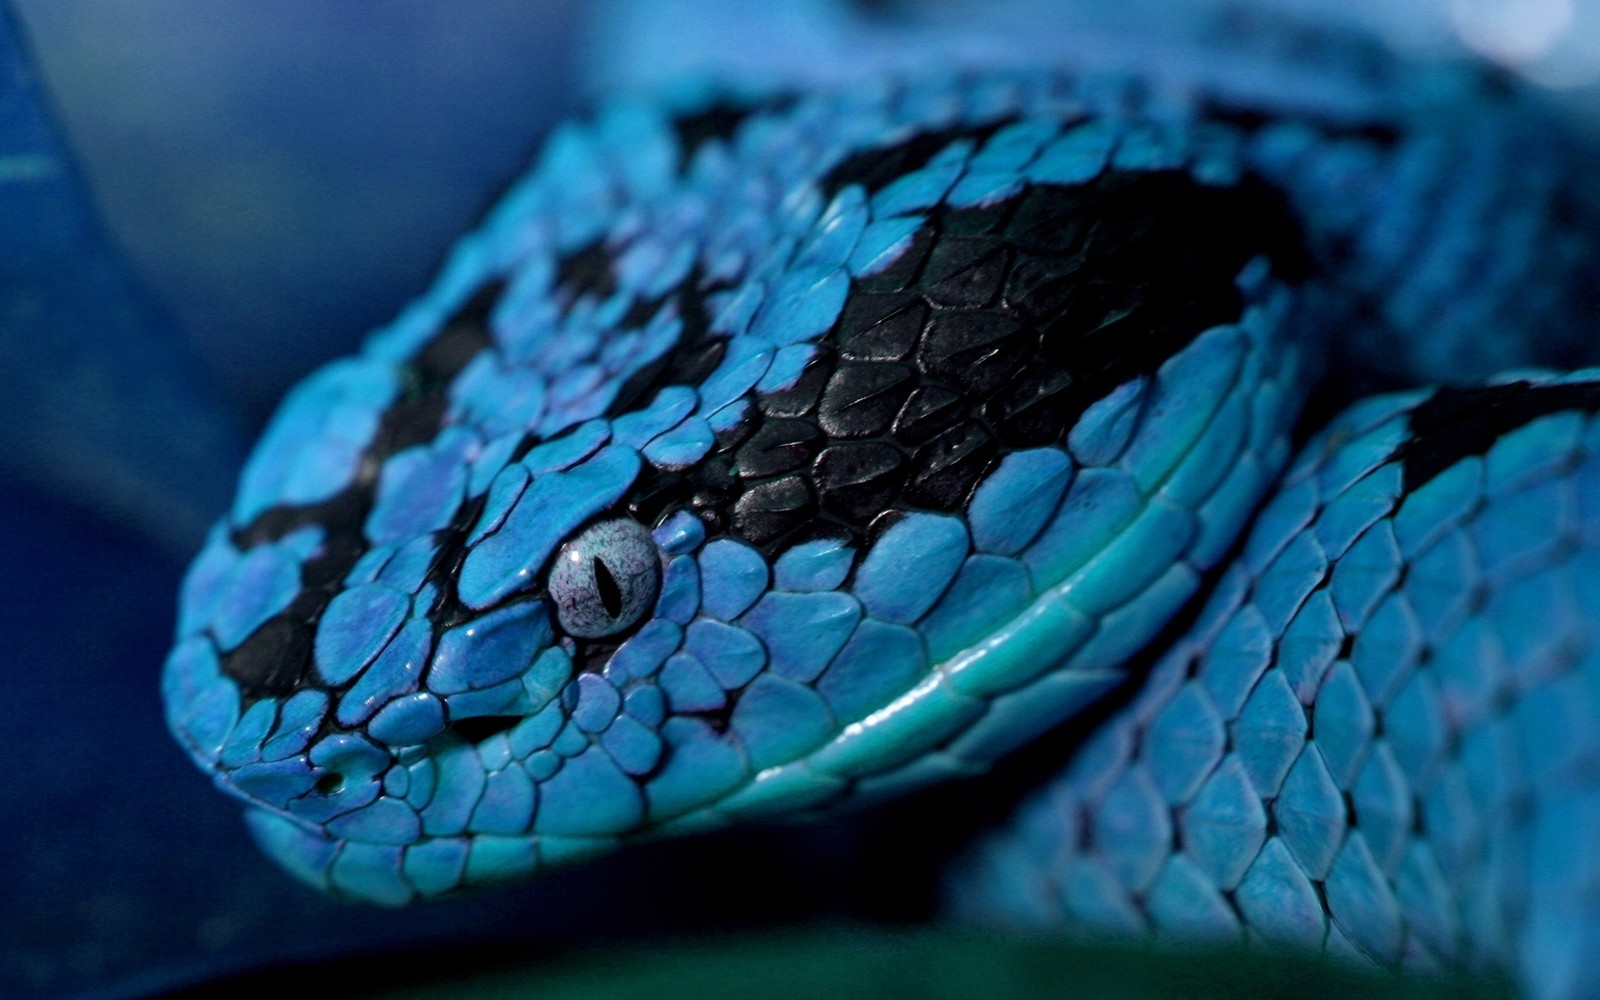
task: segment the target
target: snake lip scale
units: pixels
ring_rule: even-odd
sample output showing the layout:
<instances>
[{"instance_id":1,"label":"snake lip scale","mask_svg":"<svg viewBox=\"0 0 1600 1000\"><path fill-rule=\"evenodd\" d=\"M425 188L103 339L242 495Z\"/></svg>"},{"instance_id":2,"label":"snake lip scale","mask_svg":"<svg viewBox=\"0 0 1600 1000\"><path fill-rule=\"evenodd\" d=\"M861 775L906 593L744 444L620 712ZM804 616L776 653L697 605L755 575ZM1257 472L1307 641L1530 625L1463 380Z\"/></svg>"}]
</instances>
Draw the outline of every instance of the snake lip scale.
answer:
<instances>
[{"instance_id":1,"label":"snake lip scale","mask_svg":"<svg viewBox=\"0 0 1600 1000\"><path fill-rule=\"evenodd\" d=\"M1600 863L1580 849L1597 827L1600 576L1600 378L1592 364L1594 230L1582 196L1584 156L1519 93L1464 85L1361 115L1275 107L1124 77L1003 67L905 74L778 94L620 101L551 135L536 163L453 250L433 286L354 354L310 375L285 399L243 472L237 497L187 574L162 689L170 726L197 764L239 799L260 845L297 877L326 891L394 905L522 876L635 839L880 800L934 781L976 774L1046 732L1095 722L1070 762L955 862L953 912L992 923L1288 945L1394 968L1508 970L1541 996L1593 995Z\"/></svg>"}]
</instances>

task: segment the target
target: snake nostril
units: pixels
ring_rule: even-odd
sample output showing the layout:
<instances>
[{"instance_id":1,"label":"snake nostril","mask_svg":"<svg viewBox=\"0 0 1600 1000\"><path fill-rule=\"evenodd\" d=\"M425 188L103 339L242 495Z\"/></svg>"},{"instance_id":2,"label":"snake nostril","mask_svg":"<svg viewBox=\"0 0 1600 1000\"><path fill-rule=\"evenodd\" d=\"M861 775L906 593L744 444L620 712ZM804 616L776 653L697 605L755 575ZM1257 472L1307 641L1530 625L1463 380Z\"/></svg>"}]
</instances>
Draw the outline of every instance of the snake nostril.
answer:
<instances>
[{"instance_id":1,"label":"snake nostril","mask_svg":"<svg viewBox=\"0 0 1600 1000\"><path fill-rule=\"evenodd\" d=\"M318 779L314 787L316 792L322 795L330 796L341 791L344 783L344 776L337 772L328 772Z\"/></svg>"}]
</instances>

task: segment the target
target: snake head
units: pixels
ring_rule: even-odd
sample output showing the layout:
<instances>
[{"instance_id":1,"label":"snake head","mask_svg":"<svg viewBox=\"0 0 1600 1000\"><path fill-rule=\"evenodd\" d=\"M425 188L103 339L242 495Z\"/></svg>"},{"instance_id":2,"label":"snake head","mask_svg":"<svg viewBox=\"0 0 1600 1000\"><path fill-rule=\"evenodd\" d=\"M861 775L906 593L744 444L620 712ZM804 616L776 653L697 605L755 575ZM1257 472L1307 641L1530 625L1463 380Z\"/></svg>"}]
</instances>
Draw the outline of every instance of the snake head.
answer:
<instances>
[{"instance_id":1,"label":"snake head","mask_svg":"<svg viewBox=\"0 0 1600 1000\"><path fill-rule=\"evenodd\" d=\"M1126 661L1182 607L1226 549L1284 455L1283 428L1298 399L1284 205L1229 165L1226 138L1130 116L1123 98L1093 112L1052 76L947 81L689 116L626 105L554 135L541 162L455 251L433 289L352 357L322 368L288 396L244 471L237 500L186 577L163 688L170 725L198 764L243 801L257 840L292 872L325 889L391 904L521 875L643 835L795 813L975 771L1119 685Z\"/></svg>"}]
</instances>

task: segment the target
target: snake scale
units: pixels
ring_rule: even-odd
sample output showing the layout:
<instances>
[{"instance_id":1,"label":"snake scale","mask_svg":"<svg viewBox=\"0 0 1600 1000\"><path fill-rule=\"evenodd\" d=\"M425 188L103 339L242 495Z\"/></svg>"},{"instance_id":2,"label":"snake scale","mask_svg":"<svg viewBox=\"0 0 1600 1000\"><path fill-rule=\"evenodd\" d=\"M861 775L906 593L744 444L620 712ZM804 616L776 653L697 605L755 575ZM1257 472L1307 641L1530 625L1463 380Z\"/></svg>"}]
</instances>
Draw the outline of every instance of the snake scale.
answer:
<instances>
[{"instance_id":1,"label":"snake scale","mask_svg":"<svg viewBox=\"0 0 1600 1000\"><path fill-rule=\"evenodd\" d=\"M239 798L261 847L302 880L337 894L393 905L525 875L645 837L811 813L972 775L1045 734L1073 734L1071 759L957 862L948 880L956 913L1012 925L1286 945L1403 970L1502 970L1542 997L1600 995L1600 643L1600 373L1594 371L1593 233L1583 157L1524 95L1466 71L1433 85L1384 65L1350 70L1381 102L1273 102L1062 66L951 66L878 73L809 88L705 88L616 103L551 135L536 163L453 250L433 286L352 356L321 368L289 395L252 454L233 504L188 572L162 690L172 731L222 790Z\"/></svg>"}]
</instances>

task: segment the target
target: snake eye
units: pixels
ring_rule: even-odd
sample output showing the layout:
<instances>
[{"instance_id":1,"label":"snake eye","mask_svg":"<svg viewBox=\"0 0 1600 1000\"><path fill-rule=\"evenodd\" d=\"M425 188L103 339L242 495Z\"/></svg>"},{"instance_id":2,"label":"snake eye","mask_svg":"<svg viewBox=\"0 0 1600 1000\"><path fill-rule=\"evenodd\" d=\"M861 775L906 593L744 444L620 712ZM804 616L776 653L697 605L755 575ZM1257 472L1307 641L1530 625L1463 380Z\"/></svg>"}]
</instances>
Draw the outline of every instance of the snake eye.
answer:
<instances>
[{"instance_id":1,"label":"snake eye","mask_svg":"<svg viewBox=\"0 0 1600 1000\"><path fill-rule=\"evenodd\" d=\"M653 605L660 585L660 557L648 530L635 520L621 518L593 524L561 547L549 574L548 591L556 606L558 622L568 634L580 638L597 638L616 634L633 626Z\"/></svg>"}]
</instances>

